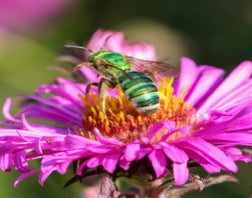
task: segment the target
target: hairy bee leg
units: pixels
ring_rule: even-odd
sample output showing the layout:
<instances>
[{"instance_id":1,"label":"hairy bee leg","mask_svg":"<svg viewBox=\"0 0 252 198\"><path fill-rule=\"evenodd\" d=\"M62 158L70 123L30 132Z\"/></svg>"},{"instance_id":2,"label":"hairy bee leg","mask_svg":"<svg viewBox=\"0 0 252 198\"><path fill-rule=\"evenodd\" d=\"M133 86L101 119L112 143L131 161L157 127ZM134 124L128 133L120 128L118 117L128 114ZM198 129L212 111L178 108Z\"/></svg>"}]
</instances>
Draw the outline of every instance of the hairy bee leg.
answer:
<instances>
[{"instance_id":1,"label":"hairy bee leg","mask_svg":"<svg viewBox=\"0 0 252 198\"><path fill-rule=\"evenodd\" d=\"M101 106L102 107L102 111L106 114L106 108L105 110L106 104L105 104L106 102L106 97L105 90L109 89L113 89L116 85L115 79L114 81L113 79L109 80L104 78L102 78L99 83L98 88L99 97Z\"/></svg>"},{"instance_id":2,"label":"hairy bee leg","mask_svg":"<svg viewBox=\"0 0 252 198\"><path fill-rule=\"evenodd\" d=\"M85 95L87 96L88 95L90 91L92 86L94 86L99 87L99 83L95 82L91 83L87 83L89 84L87 85Z\"/></svg>"},{"instance_id":3,"label":"hairy bee leg","mask_svg":"<svg viewBox=\"0 0 252 198\"><path fill-rule=\"evenodd\" d=\"M147 70L144 70L143 73L149 77L151 78L151 81L152 79L155 84L157 83L157 73L153 72L153 73Z\"/></svg>"},{"instance_id":4,"label":"hairy bee leg","mask_svg":"<svg viewBox=\"0 0 252 198\"><path fill-rule=\"evenodd\" d=\"M83 67L92 67L95 65L92 63L88 62L85 62L81 63L76 66L72 69L72 72L75 72L79 70Z\"/></svg>"},{"instance_id":5,"label":"hairy bee leg","mask_svg":"<svg viewBox=\"0 0 252 198\"><path fill-rule=\"evenodd\" d=\"M81 62L80 59L77 58L77 57L69 55L62 55L56 58L58 59L55 60L62 62L68 62L76 65L80 63Z\"/></svg>"}]
</instances>

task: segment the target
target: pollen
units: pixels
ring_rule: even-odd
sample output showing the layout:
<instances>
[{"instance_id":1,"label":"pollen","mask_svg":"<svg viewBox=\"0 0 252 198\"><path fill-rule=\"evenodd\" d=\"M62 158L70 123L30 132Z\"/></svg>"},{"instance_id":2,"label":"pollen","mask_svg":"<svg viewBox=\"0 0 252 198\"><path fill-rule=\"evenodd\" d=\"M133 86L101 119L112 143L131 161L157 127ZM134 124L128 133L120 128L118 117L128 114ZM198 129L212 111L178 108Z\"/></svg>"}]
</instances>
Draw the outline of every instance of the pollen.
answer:
<instances>
[{"instance_id":1,"label":"pollen","mask_svg":"<svg viewBox=\"0 0 252 198\"><path fill-rule=\"evenodd\" d=\"M138 112L137 110L125 96L122 90L118 87L118 96L114 97L106 97L105 108L106 106L105 113L102 109L98 95L88 94L90 95L84 96L80 95L85 107L83 114L83 129L80 129L80 135L93 139L95 138L92 132L97 127L105 137L111 137L124 142L130 142L145 136L155 123L162 122L162 121L171 120L176 122L176 127L179 128L189 124L192 116L195 112L195 109L191 106L187 105L184 99L186 95L186 89L183 89L176 97L174 94L174 90L172 86L173 79L164 79L159 86L160 104L159 110L151 115L146 115ZM173 138L179 137L178 135Z\"/></svg>"}]
</instances>

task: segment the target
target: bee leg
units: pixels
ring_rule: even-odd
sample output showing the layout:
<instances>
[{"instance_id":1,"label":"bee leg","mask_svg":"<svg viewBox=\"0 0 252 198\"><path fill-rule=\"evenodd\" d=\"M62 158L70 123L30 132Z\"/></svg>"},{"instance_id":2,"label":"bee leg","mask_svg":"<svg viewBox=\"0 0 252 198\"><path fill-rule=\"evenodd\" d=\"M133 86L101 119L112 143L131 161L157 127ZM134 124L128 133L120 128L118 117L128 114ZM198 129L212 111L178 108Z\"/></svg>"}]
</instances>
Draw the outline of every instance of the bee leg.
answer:
<instances>
[{"instance_id":1,"label":"bee leg","mask_svg":"<svg viewBox=\"0 0 252 198\"><path fill-rule=\"evenodd\" d=\"M88 83L88 86L87 84L85 95L87 96L89 93L91 89L91 86L94 86L98 87L99 85L99 83L95 82L91 82L93 83Z\"/></svg>"},{"instance_id":2,"label":"bee leg","mask_svg":"<svg viewBox=\"0 0 252 198\"><path fill-rule=\"evenodd\" d=\"M76 65L80 63L81 62L77 57L69 55L62 55L56 58L58 59L55 60L62 62L66 62L71 63Z\"/></svg>"},{"instance_id":3,"label":"bee leg","mask_svg":"<svg viewBox=\"0 0 252 198\"><path fill-rule=\"evenodd\" d=\"M92 67L95 65L93 63L87 62L83 62L75 66L72 70L72 72L75 72L79 70L83 67Z\"/></svg>"},{"instance_id":4,"label":"bee leg","mask_svg":"<svg viewBox=\"0 0 252 198\"><path fill-rule=\"evenodd\" d=\"M117 84L115 80L113 79L109 80L104 78L102 78L99 83L98 88L99 97L101 106L102 107L102 111L103 111L105 115L106 113L106 96L107 98L105 91L105 90L109 89L113 89Z\"/></svg>"},{"instance_id":5,"label":"bee leg","mask_svg":"<svg viewBox=\"0 0 252 198\"><path fill-rule=\"evenodd\" d=\"M147 70L144 70L143 73L149 77L151 78L151 81L152 79L154 83L157 83L156 73L154 71L153 73Z\"/></svg>"}]
</instances>

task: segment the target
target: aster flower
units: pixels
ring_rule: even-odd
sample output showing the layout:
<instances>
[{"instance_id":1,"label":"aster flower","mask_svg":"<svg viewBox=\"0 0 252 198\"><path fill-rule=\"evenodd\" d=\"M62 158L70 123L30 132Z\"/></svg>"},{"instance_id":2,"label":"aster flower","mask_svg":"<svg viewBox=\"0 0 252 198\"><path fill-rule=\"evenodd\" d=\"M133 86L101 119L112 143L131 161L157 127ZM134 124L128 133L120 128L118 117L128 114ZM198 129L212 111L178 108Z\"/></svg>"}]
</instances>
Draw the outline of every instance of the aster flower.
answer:
<instances>
[{"instance_id":1,"label":"aster flower","mask_svg":"<svg viewBox=\"0 0 252 198\"><path fill-rule=\"evenodd\" d=\"M181 61L180 76L176 79L164 79L159 83L160 107L156 113L149 115L143 115L137 112L118 87L115 92L108 92L106 103L106 115L102 110L97 93L95 89L86 97L85 93L86 85L63 78L57 78L54 83L39 86L34 95L26 95L22 97L26 101L21 104L21 109L13 117L10 113L11 99L7 99L3 108L3 113L7 121L3 122L0 131L0 168L4 171L10 171L12 167L22 175L14 182L14 187L25 179L35 174L39 175L38 181L42 186L50 174L55 171L63 175L72 163L77 163L76 176L85 176L93 173L98 168L115 177L119 175L145 177L145 175L151 176L151 180L160 179L165 182L172 178L176 187L185 184L190 177L189 168L196 165L201 167L209 173L218 173L222 170L232 173L238 172L236 161L251 162L251 157L244 154L239 146L252 146L252 61L245 61L240 64L224 79L224 70L211 66L203 65L198 67L195 62L189 58L183 57ZM97 51L102 45L108 34L112 36L105 47L111 50L147 60L156 60L154 47L148 44L128 43L122 33L99 30L93 35L87 47ZM96 74L91 70L86 68L82 70L83 77L91 81L98 81ZM28 161L41 160L39 169L35 170L29 168Z\"/></svg>"}]
</instances>

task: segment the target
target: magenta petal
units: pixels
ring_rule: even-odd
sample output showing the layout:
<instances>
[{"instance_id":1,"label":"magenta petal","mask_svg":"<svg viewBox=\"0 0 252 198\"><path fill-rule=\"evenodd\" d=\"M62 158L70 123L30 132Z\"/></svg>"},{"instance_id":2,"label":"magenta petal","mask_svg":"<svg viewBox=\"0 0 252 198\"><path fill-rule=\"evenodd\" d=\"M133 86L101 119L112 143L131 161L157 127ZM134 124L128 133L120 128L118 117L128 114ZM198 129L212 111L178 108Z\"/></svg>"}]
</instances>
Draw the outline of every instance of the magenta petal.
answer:
<instances>
[{"instance_id":1,"label":"magenta petal","mask_svg":"<svg viewBox=\"0 0 252 198\"><path fill-rule=\"evenodd\" d=\"M84 173L82 172L85 167L86 167L87 163L87 161L83 161L85 162L82 162L79 166L76 171L76 174L80 176Z\"/></svg>"},{"instance_id":2,"label":"magenta petal","mask_svg":"<svg viewBox=\"0 0 252 198\"><path fill-rule=\"evenodd\" d=\"M208 172L213 174L214 173L219 173L221 171L220 168L217 167L211 164L204 162L206 163L202 162L198 162L200 166L201 166Z\"/></svg>"},{"instance_id":3,"label":"magenta petal","mask_svg":"<svg viewBox=\"0 0 252 198\"><path fill-rule=\"evenodd\" d=\"M119 165L122 169L126 171L127 169L128 171L131 162L130 162L126 160L124 155L122 156L121 157L119 161Z\"/></svg>"},{"instance_id":4,"label":"magenta petal","mask_svg":"<svg viewBox=\"0 0 252 198\"><path fill-rule=\"evenodd\" d=\"M102 164L105 170L109 172L109 173L113 173L116 167L118 161L121 154L122 153L117 153L108 155L106 157L105 156L102 162Z\"/></svg>"},{"instance_id":5,"label":"magenta petal","mask_svg":"<svg viewBox=\"0 0 252 198\"><path fill-rule=\"evenodd\" d=\"M156 59L155 49L153 45L145 43L132 43L125 40L125 36L122 32L106 31L99 29L94 33L87 46L87 48L91 49L95 51L99 51L103 45L106 39L110 36L110 38L107 42L104 48L112 51L121 53L126 55L131 56L145 60L150 60L155 61ZM87 52L86 55L88 55Z\"/></svg>"},{"instance_id":6,"label":"magenta petal","mask_svg":"<svg viewBox=\"0 0 252 198\"><path fill-rule=\"evenodd\" d=\"M225 148L224 151L226 153L235 161L251 162L252 160L252 158L249 156L244 156L241 150L237 148L233 147L228 147L230 148Z\"/></svg>"},{"instance_id":7,"label":"magenta petal","mask_svg":"<svg viewBox=\"0 0 252 198\"><path fill-rule=\"evenodd\" d=\"M183 185L188 179L189 175L189 171L187 167L187 162L181 164L177 163L173 163L173 172L175 183L175 185Z\"/></svg>"},{"instance_id":8,"label":"magenta petal","mask_svg":"<svg viewBox=\"0 0 252 198\"><path fill-rule=\"evenodd\" d=\"M237 167L233 160L230 158L222 151L217 147L207 142L202 139L198 138L188 138L179 145L196 153L210 163L218 167L220 167L228 171L235 172L237 172Z\"/></svg>"},{"instance_id":9,"label":"magenta petal","mask_svg":"<svg viewBox=\"0 0 252 198\"><path fill-rule=\"evenodd\" d=\"M99 141L104 144L113 145L121 145L123 144L119 141L115 139L111 138L105 138L96 127L94 130L94 132Z\"/></svg>"},{"instance_id":10,"label":"magenta petal","mask_svg":"<svg viewBox=\"0 0 252 198\"><path fill-rule=\"evenodd\" d=\"M52 160L44 158L42 161L41 170L40 174L39 175L39 181L40 185L42 185L43 187L45 180L46 182L46 179L50 176L52 172L56 170L55 164L56 162L56 160L52 159Z\"/></svg>"},{"instance_id":11,"label":"magenta petal","mask_svg":"<svg viewBox=\"0 0 252 198\"><path fill-rule=\"evenodd\" d=\"M239 145L250 146L252 145L252 134L248 134L244 133L245 134L239 133L226 132L226 133L215 134L214 136L207 136L207 135L203 138L205 139L212 143L219 144L226 144L230 143Z\"/></svg>"},{"instance_id":12,"label":"magenta petal","mask_svg":"<svg viewBox=\"0 0 252 198\"><path fill-rule=\"evenodd\" d=\"M217 167L213 165L208 163L205 161L203 161L199 160L199 161L194 158L193 158L198 164L204 168L207 172L212 173L219 173L221 171L220 168Z\"/></svg>"},{"instance_id":13,"label":"magenta petal","mask_svg":"<svg viewBox=\"0 0 252 198\"><path fill-rule=\"evenodd\" d=\"M14 183L14 188L16 188L20 183L21 182L26 179L35 174L39 173L41 171L39 170L34 170L24 173L17 178Z\"/></svg>"},{"instance_id":14,"label":"magenta petal","mask_svg":"<svg viewBox=\"0 0 252 198\"><path fill-rule=\"evenodd\" d=\"M162 143L164 153L165 153L167 157L171 159L173 162L178 163L183 163L187 162L189 158L188 157L186 153L182 150L174 146L164 143Z\"/></svg>"},{"instance_id":15,"label":"magenta petal","mask_svg":"<svg viewBox=\"0 0 252 198\"><path fill-rule=\"evenodd\" d=\"M133 142L128 144L127 145L125 149L125 158L127 161L131 161L135 160L137 156L137 151L138 153L141 148L140 143L138 142Z\"/></svg>"},{"instance_id":16,"label":"magenta petal","mask_svg":"<svg viewBox=\"0 0 252 198\"><path fill-rule=\"evenodd\" d=\"M11 153L7 152L5 153L1 153L0 158L0 168L4 171L10 171L11 169L11 167L13 163L11 155L12 155Z\"/></svg>"},{"instance_id":17,"label":"magenta petal","mask_svg":"<svg viewBox=\"0 0 252 198\"><path fill-rule=\"evenodd\" d=\"M231 159L235 161L246 162L247 163L252 162L252 157L248 156L243 156L245 155L238 156L230 155L230 158L233 158Z\"/></svg>"},{"instance_id":18,"label":"magenta petal","mask_svg":"<svg viewBox=\"0 0 252 198\"><path fill-rule=\"evenodd\" d=\"M11 116L10 112L11 102L11 98L7 98L4 104L3 109L3 114L6 119L9 120L13 122L19 122L21 121L16 119L12 116Z\"/></svg>"},{"instance_id":19,"label":"magenta petal","mask_svg":"<svg viewBox=\"0 0 252 198\"><path fill-rule=\"evenodd\" d=\"M163 127L165 127L167 129L167 133L171 133L175 128L176 123L173 121L163 121L165 122L160 122L154 125L151 129L147 135L148 138L151 139L152 139L159 130Z\"/></svg>"},{"instance_id":20,"label":"magenta petal","mask_svg":"<svg viewBox=\"0 0 252 198\"><path fill-rule=\"evenodd\" d=\"M94 168L100 165L101 165L103 157L99 156L94 156L96 157L93 157L88 160L87 161L87 167L92 168Z\"/></svg>"},{"instance_id":21,"label":"magenta petal","mask_svg":"<svg viewBox=\"0 0 252 198\"><path fill-rule=\"evenodd\" d=\"M43 152L40 142L42 137L38 137L40 138L36 138L33 143L34 145L34 150L40 155L44 154L43 153Z\"/></svg>"},{"instance_id":22,"label":"magenta petal","mask_svg":"<svg viewBox=\"0 0 252 198\"><path fill-rule=\"evenodd\" d=\"M56 109L52 107L44 106L38 104L38 105L33 104L35 105L29 104L31 105L25 105L23 108L26 113L26 118L31 118L48 120L53 121L60 124L70 126L74 125L81 126L81 124L82 124L80 119L76 119L67 115ZM56 104L55 102L52 103Z\"/></svg>"},{"instance_id":23,"label":"magenta petal","mask_svg":"<svg viewBox=\"0 0 252 198\"><path fill-rule=\"evenodd\" d=\"M17 153L16 153L14 157L13 155L13 161L15 165L15 170L19 171L20 172L26 172L30 171L29 168L28 163L26 158L27 156L25 151L21 151Z\"/></svg>"},{"instance_id":24,"label":"magenta petal","mask_svg":"<svg viewBox=\"0 0 252 198\"><path fill-rule=\"evenodd\" d=\"M226 149L225 148L225 152L230 154L233 155L242 155L242 151L239 149L235 147L230 147Z\"/></svg>"},{"instance_id":25,"label":"magenta petal","mask_svg":"<svg viewBox=\"0 0 252 198\"><path fill-rule=\"evenodd\" d=\"M36 128L32 127L28 122L25 117L25 114L23 114L22 113L21 118L22 123L27 130L32 131L36 131Z\"/></svg>"},{"instance_id":26,"label":"magenta petal","mask_svg":"<svg viewBox=\"0 0 252 198\"><path fill-rule=\"evenodd\" d=\"M153 169L154 169L157 179L158 178L163 177L166 172L167 162L165 157L163 153L160 149L158 150L154 149L156 150L154 150L149 154L149 158L152 164Z\"/></svg>"},{"instance_id":27,"label":"magenta petal","mask_svg":"<svg viewBox=\"0 0 252 198\"><path fill-rule=\"evenodd\" d=\"M79 99L79 94L83 95L85 90L85 86L84 89L80 89L78 85L74 83L69 80L62 78L57 78L55 83L51 84L41 85L43 86L38 87L36 91L36 95L40 95L48 93L52 93L61 98L62 103L60 104L67 104L65 103L71 104L71 108L72 107L76 110L77 110L76 107L78 107L78 111L80 112L81 107L82 109L83 104L80 98Z\"/></svg>"},{"instance_id":28,"label":"magenta petal","mask_svg":"<svg viewBox=\"0 0 252 198\"><path fill-rule=\"evenodd\" d=\"M37 130L36 132L38 133L35 133L31 131L25 130L9 129L0 129L0 137L5 137L7 133L8 135L8 137L24 136L33 137L50 136L55 136L55 134L49 133L46 131L41 131ZM59 134L57 134L57 136L62 136Z\"/></svg>"},{"instance_id":29,"label":"magenta petal","mask_svg":"<svg viewBox=\"0 0 252 198\"><path fill-rule=\"evenodd\" d=\"M81 111L77 114L68 108L62 105L57 103L41 97L37 96L28 95L26 96L25 97L25 98L37 101L38 102L48 106L54 109L55 109L63 114L75 119L76 120L80 122L81 122L81 120L79 116L81 115Z\"/></svg>"},{"instance_id":30,"label":"magenta petal","mask_svg":"<svg viewBox=\"0 0 252 198\"><path fill-rule=\"evenodd\" d=\"M87 148L87 146L95 146L102 145L97 141L91 140L87 138L77 135L70 134L65 137L65 144L66 144L65 146L69 148Z\"/></svg>"},{"instance_id":31,"label":"magenta petal","mask_svg":"<svg viewBox=\"0 0 252 198\"><path fill-rule=\"evenodd\" d=\"M79 84L74 83L71 81L64 78L57 78L58 87L60 88L60 95L72 102L80 107L79 110L82 108L83 105L83 104L80 98L79 99L79 95L83 95L85 93L85 89L83 89L81 90L77 85Z\"/></svg>"},{"instance_id":32,"label":"magenta petal","mask_svg":"<svg viewBox=\"0 0 252 198\"><path fill-rule=\"evenodd\" d=\"M207 99L205 103L199 108L198 112L204 112L217 102L228 93L232 90L234 89L249 78L251 76L252 72L252 62L248 61L244 61L235 69L232 72L221 84Z\"/></svg>"},{"instance_id":33,"label":"magenta petal","mask_svg":"<svg viewBox=\"0 0 252 198\"><path fill-rule=\"evenodd\" d=\"M40 185L43 186L44 186L44 184L46 180L54 170L49 170L51 171L41 172L40 171L38 182L39 180Z\"/></svg>"},{"instance_id":34,"label":"magenta petal","mask_svg":"<svg viewBox=\"0 0 252 198\"><path fill-rule=\"evenodd\" d=\"M221 69L216 68L208 66L201 66L201 68L203 71L201 72L199 77L193 88L193 90L189 96L186 100L187 103L195 106L196 104L197 106L197 102L201 101L204 97L207 97L211 90L217 86L221 80L224 74L224 71Z\"/></svg>"},{"instance_id":35,"label":"magenta petal","mask_svg":"<svg viewBox=\"0 0 252 198\"><path fill-rule=\"evenodd\" d=\"M143 148L137 153L137 157L136 160L139 160L143 158L151 152L151 148L150 148L146 147L148 148Z\"/></svg>"},{"instance_id":36,"label":"magenta petal","mask_svg":"<svg viewBox=\"0 0 252 198\"><path fill-rule=\"evenodd\" d=\"M96 31L91 38L87 46L87 48L91 49L95 51L99 51L103 45L105 41L105 40L108 36L112 37L107 42L105 47L107 48L105 49L109 49L113 51L119 52L122 43L124 39L124 36L122 32L105 31L101 29L100 29ZM110 44L114 42L118 43L116 45ZM112 50L111 48L112 46Z\"/></svg>"},{"instance_id":37,"label":"magenta petal","mask_svg":"<svg viewBox=\"0 0 252 198\"><path fill-rule=\"evenodd\" d=\"M106 153L110 152L112 150L109 146L103 145L99 146L89 146L85 149L91 152L89 153L93 152L91 153L100 153L98 154Z\"/></svg>"},{"instance_id":38,"label":"magenta petal","mask_svg":"<svg viewBox=\"0 0 252 198\"><path fill-rule=\"evenodd\" d=\"M181 66L180 70L181 70L179 78L177 84L177 86L174 91L175 94L178 95L180 90L182 90L182 88L186 88L185 87L189 89L194 83L197 80L198 76L198 70L197 66L194 61L189 58L185 57L184 57L182 58L181 59Z\"/></svg>"},{"instance_id":39,"label":"magenta petal","mask_svg":"<svg viewBox=\"0 0 252 198\"><path fill-rule=\"evenodd\" d=\"M43 158L41 164L41 171L39 175L39 182L43 187L45 180L46 182L46 179L50 176L52 172L56 170L58 168L54 165L56 164L58 159L54 156L50 156Z\"/></svg>"},{"instance_id":40,"label":"magenta petal","mask_svg":"<svg viewBox=\"0 0 252 198\"><path fill-rule=\"evenodd\" d=\"M188 156L196 162L208 172L211 173L219 173L221 171L219 167L217 167L214 165L213 165L204 159L204 156L201 156L194 152L192 152L189 150L185 151L187 152Z\"/></svg>"},{"instance_id":41,"label":"magenta petal","mask_svg":"<svg viewBox=\"0 0 252 198\"><path fill-rule=\"evenodd\" d=\"M67 170L68 166L69 167L72 162L71 160L67 161L67 160L64 162L60 163L57 169L57 172L61 174L65 174Z\"/></svg>"},{"instance_id":42,"label":"magenta petal","mask_svg":"<svg viewBox=\"0 0 252 198\"><path fill-rule=\"evenodd\" d=\"M89 82L98 82L99 80L98 76L97 78L97 73L91 68L87 67L83 67L85 68L81 69L81 71L85 77Z\"/></svg>"},{"instance_id":43,"label":"magenta petal","mask_svg":"<svg viewBox=\"0 0 252 198\"><path fill-rule=\"evenodd\" d=\"M210 107L213 109L217 109L222 111L227 109L231 107L232 108L235 106L239 107L241 105L237 105L242 102L244 105L246 100L250 100L251 102L252 90L252 82L251 80L241 85L225 95L226 96L222 97L220 101Z\"/></svg>"}]
</instances>

